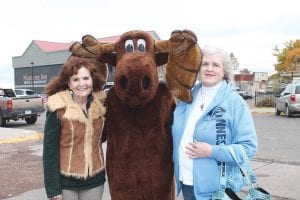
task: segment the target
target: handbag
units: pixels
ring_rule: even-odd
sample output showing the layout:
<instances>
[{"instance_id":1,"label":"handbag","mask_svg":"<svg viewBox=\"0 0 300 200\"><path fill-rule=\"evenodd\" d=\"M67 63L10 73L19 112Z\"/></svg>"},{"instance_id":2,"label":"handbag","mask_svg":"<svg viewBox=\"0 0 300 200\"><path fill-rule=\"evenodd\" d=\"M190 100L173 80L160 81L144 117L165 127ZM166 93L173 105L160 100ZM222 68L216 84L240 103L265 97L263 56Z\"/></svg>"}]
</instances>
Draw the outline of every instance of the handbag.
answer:
<instances>
[{"instance_id":1,"label":"handbag","mask_svg":"<svg viewBox=\"0 0 300 200\"><path fill-rule=\"evenodd\" d=\"M262 188L258 186L256 179L256 178L250 165L250 162L246 153L243 148L239 147L240 151L242 152L243 160L244 160L243 164L239 164L232 146L229 146L229 151L232 157L238 166L243 177L244 185L250 188L247 192L247 197L243 200L271 200L271 195L267 191ZM226 186L227 180L229 179L226 175L226 163L222 161L221 166L220 187L220 189L213 194L212 200L242 200L231 188L227 187ZM233 170L231 170L231 174L229 176L233 177Z\"/></svg>"}]
</instances>

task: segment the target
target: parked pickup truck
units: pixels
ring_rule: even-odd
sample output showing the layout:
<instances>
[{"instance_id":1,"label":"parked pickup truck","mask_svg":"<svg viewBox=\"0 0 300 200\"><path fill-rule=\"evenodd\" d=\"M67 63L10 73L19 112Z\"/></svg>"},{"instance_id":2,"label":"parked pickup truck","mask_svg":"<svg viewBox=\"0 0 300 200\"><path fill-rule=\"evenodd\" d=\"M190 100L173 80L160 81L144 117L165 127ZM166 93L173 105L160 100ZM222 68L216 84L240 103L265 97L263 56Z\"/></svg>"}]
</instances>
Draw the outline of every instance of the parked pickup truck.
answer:
<instances>
[{"instance_id":1,"label":"parked pickup truck","mask_svg":"<svg viewBox=\"0 0 300 200\"><path fill-rule=\"evenodd\" d=\"M29 89L16 89L14 90L17 97L20 96L29 96L34 95L34 91Z\"/></svg>"},{"instance_id":2,"label":"parked pickup truck","mask_svg":"<svg viewBox=\"0 0 300 200\"><path fill-rule=\"evenodd\" d=\"M20 119L25 120L27 124L33 124L37 121L37 117L39 116L45 111L43 98L41 96L37 95L26 96L20 97L16 97L16 95L13 89L9 88L4 88L0 87L0 127L5 127L7 122L10 120L12 120L16 121Z\"/></svg>"}]
</instances>

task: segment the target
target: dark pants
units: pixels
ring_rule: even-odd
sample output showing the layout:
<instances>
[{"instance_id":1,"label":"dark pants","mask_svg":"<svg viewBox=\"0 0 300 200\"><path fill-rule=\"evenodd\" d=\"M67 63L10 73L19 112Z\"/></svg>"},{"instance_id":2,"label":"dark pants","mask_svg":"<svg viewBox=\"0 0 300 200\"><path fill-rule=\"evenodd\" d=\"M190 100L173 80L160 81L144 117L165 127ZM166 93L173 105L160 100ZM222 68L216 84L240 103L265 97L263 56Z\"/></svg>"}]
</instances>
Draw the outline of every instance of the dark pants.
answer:
<instances>
[{"instance_id":1,"label":"dark pants","mask_svg":"<svg viewBox=\"0 0 300 200\"><path fill-rule=\"evenodd\" d=\"M195 196L194 195L194 190L193 186L187 185L182 184L182 191L184 200L196 200Z\"/></svg>"}]
</instances>

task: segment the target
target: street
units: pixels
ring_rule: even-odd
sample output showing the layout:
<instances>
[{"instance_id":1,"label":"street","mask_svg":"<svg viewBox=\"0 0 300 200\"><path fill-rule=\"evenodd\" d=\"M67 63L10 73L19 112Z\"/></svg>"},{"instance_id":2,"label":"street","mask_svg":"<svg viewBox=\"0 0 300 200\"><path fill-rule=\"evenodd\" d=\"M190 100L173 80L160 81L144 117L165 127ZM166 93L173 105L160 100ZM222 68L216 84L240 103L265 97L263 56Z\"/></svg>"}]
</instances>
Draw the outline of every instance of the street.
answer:
<instances>
[{"instance_id":1,"label":"street","mask_svg":"<svg viewBox=\"0 0 300 200\"><path fill-rule=\"evenodd\" d=\"M16 121L10 120L12 121L7 122L6 128L15 128L20 129L33 130L39 132L43 132L45 119L46 115L46 112L43 112L42 115L37 118L37 122L34 124L28 124L23 120L20 119Z\"/></svg>"},{"instance_id":2,"label":"street","mask_svg":"<svg viewBox=\"0 0 300 200\"><path fill-rule=\"evenodd\" d=\"M300 153L299 149L300 145L300 129L299 125L300 121L300 117L288 118L283 115L279 116L271 115L266 116L254 116L254 120L256 128L258 139L258 153L256 157L258 159L266 160L290 164L300 165Z\"/></svg>"},{"instance_id":3,"label":"street","mask_svg":"<svg viewBox=\"0 0 300 200\"><path fill-rule=\"evenodd\" d=\"M271 115L255 115L253 119L255 124L259 143L259 149L256 158L265 160L272 161L287 163L294 163L300 165L300 151L298 151L300 144L300 130L299 125L300 117L287 118L283 115L279 116ZM24 120L15 121L11 121L7 124L7 128L16 128L20 129L33 130L39 132L43 132L46 112L44 112L38 119L36 123L31 125L26 124Z\"/></svg>"},{"instance_id":4,"label":"street","mask_svg":"<svg viewBox=\"0 0 300 200\"><path fill-rule=\"evenodd\" d=\"M0 199L4 199L16 196L26 191L43 188L42 161L41 162L42 148L42 139L38 140L31 140L19 143L0 144L0 172L1 180ZM284 116L276 116L271 114L253 115L259 143L258 155L254 158L254 162L269 163L274 163L287 164L284 166L300 166L300 151L298 150L300 146L300 134L299 127L300 117L288 118ZM11 128L12 132L15 129L21 129L34 130L38 132L43 132L45 113L40 117L35 125L27 125L25 121L12 121L7 124L7 128ZM268 185L273 183L266 182L266 173L256 173L259 183L272 194L277 192L268 190ZM277 196L273 199L297 199L289 196ZM106 183L105 193L103 199L110 199L107 185ZM292 184L288 189L289 189L295 193L297 186ZM181 196L176 199L178 200L182 200ZM279 176L279 174L274 174L274 176ZM300 197L300 192L298 188L298 193ZM278 169L282 171L286 169ZM282 173L287 173L283 171Z\"/></svg>"}]
</instances>

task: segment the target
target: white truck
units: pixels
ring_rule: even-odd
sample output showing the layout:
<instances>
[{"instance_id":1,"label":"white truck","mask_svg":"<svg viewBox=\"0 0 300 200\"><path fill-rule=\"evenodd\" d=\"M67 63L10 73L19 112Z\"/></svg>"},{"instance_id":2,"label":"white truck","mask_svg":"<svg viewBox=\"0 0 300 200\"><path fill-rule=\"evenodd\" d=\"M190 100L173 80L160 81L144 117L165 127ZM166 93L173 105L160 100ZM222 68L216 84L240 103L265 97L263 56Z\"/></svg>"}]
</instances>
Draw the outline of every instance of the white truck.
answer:
<instances>
[{"instance_id":1,"label":"white truck","mask_svg":"<svg viewBox=\"0 0 300 200\"><path fill-rule=\"evenodd\" d=\"M16 89L14 90L17 97L22 96L29 96L34 95L34 91L29 89Z\"/></svg>"},{"instance_id":2,"label":"white truck","mask_svg":"<svg viewBox=\"0 0 300 200\"><path fill-rule=\"evenodd\" d=\"M41 115L45 110L43 98L41 96L37 95L26 96L16 97L16 95L13 89L0 87L0 127L5 127L7 122L9 122L9 120L13 120L16 121L20 119L25 120L27 124L33 124L37 121L37 117Z\"/></svg>"}]
</instances>

